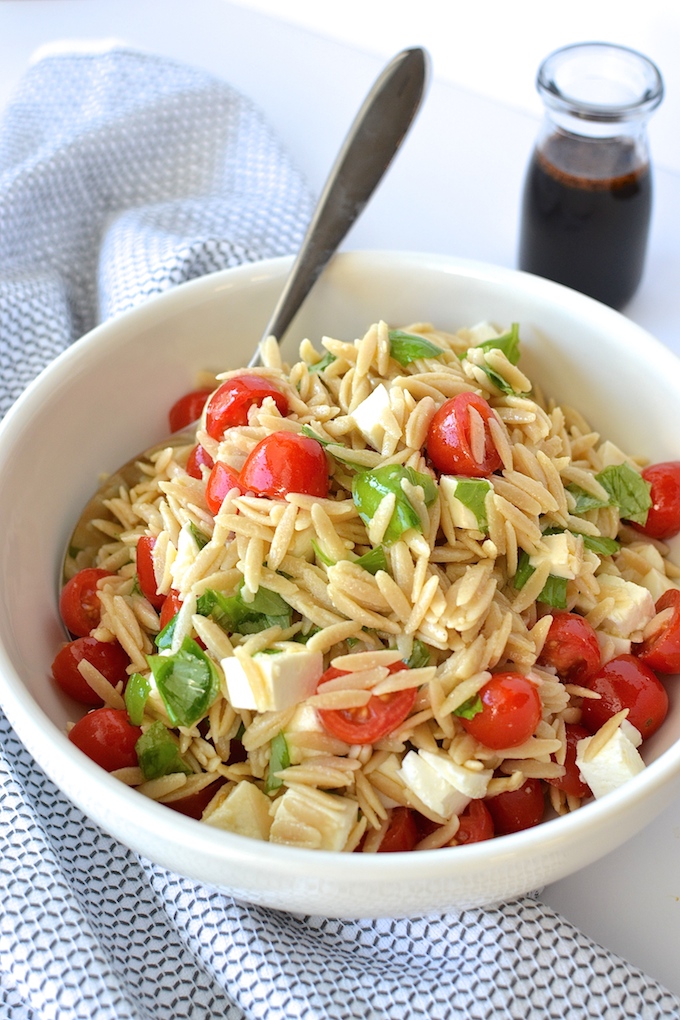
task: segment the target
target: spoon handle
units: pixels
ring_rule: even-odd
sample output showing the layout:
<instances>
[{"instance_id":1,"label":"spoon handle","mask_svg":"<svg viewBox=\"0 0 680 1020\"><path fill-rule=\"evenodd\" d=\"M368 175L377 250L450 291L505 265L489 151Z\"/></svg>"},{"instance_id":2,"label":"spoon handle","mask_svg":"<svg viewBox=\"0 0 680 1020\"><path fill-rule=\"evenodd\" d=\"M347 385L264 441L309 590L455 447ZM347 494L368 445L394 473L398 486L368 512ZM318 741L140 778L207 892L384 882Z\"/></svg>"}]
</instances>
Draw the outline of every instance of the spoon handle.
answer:
<instances>
[{"instance_id":1,"label":"spoon handle","mask_svg":"<svg viewBox=\"0 0 680 1020\"><path fill-rule=\"evenodd\" d=\"M262 339L273 335L280 341L295 315L323 269L365 206L400 146L420 106L429 74L429 57L422 48L410 48L401 52L388 64L374 84L349 131L328 178L295 261ZM249 365L254 366L259 362L259 348Z\"/></svg>"}]
</instances>

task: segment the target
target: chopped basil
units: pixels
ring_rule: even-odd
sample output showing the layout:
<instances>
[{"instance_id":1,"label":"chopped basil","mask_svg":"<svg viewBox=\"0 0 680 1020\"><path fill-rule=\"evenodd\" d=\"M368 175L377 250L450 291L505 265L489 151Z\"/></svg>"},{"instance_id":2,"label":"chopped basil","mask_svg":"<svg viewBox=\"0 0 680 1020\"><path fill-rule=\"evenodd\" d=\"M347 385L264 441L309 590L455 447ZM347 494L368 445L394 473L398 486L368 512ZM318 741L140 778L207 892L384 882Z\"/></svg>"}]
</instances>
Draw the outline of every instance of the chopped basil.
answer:
<instances>
[{"instance_id":1,"label":"chopped basil","mask_svg":"<svg viewBox=\"0 0 680 1020\"><path fill-rule=\"evenodd\" d=\"M611 503L618 505L621 518L644 525L647 518L648 512L652 505L650 483L644 480L639 472L626 463L611 465L603 469L596 477L597 481L602 485L609 494Z\"/></svg>"},{"instance_id":2,"label":"chopped basil","mask_svg":"<svg viewBox=\"0 0 680 1020\"><path fill-rule=\"evenodd\" d=\"M415 669L425 667L430 664L430 653L426 645L419 639L414 639L411 655L406 662L408 668Z\"/></svg>"},{"instance_id":3,"label":"chopped basil","mask_svg":"<svg viewBox=\"0 0 680 1020\"><path fill-rule=\"evenodd\" d=\"M150 683L142 674L135 672L128 679L125 689L124 697L126 709L131 723L137 726L141 725L145 707L150 691Z\"/></svg>"},{"instance_id":4,"label":"chopped basil","mask_svg":"<svg viewBox=\"0 0 680 1020\"><path fill-rule=\"evenodd\" d=\"M186 636L178 652L171 655L154 655L147 658L172 726L190 727L205 715L217 695L219 688L219 680L215 665L203 651L195 640Z\"/></svg>"},{"instance_id":5,"label":"chopped basil","mask_svg":"<svg viewBox=\"0 0 680 1020\"><path fill-rule=\"evenodd\" d=\"M474 718L478 714L483 711L483 704L480 695L478 694L472 696L465 701L457 708L453 710L453 714L459 717L470 719Z\"/></svg>"},{"instance_id":6,"label":"chopped basil","mask_svg":"<svg viewBox=\"0 0 680 1020\"><path fill-rule=\"evenodd\" d=\"M285 629L290 626L292 619L292 609L279 594L261 587L250 602L244 601L240 590L235 596L226 596L222 593L208 588L197 600L197 614L211 618L228 633L252 634L276 625Z\"/></svg>"},{"instance_id":7,"label":"chopped basil","mask_svg":"<svg viewBox=\"0 0 680 1020\"><path fill-rule=\"evenodd\" d=\"M292 640L298 643L306 644L313 635L319 632L321 628L317 626L312 626L307 633L300 632L295 634Z\"/></svg>"},{"instance_id":8,"label":"chopped basil","mask_svg":"<svg viewBox=\"0 0 680 1020\"><path fill-rule=\"evenodd\" d=\"M323 438L316 433L311 427L307 425L303 425L301 430L302 434L308 438L313 439L319 443L324 447L329 445L331 441Z\"/></svg>"},{"instance_id":9,"label":"chopped basil","mask_svg":"<svg viewBox=\"0 0 680 1020\"><path fill-rule=\"evenodd\" d=\"M388 334L390 343L390 356L401 365L405 366L420 358L437 358L443 354L443 350L428 340L420 336L399 330L390 330Z\"/></svg>"},{"instance_id":10,"label":"chopped basil","mask_svg":"<svg viewBox=\"0 0 680 1020\"><path fill-rule=\"evenodd\" d=\"M308 366L308 372L312 374L319 373L323 371L331 365L336 360L336 356L328 352L317 362Z\"/></svg>"},{"instance_id":11,"label":"chopped basil","mask_svg":"<svg viewBox=\"0 0 680 1020\"><path fill-rule=\"evenodd\" d=\"M365 570L374 575L379 571L383 571L387 572L388 566L386 555L382 546L378 546L359 557L354 561L356 565L361 567Z\"/></svg>"},{"instance_id":12,"label":"chopped basil","mask_svg":"<svg viewBox=\"0 0 680 1020\"><path fill-rule=\"evenodd\" d=\"M283 770L289 767L290 763L290 755L288 745L283 732L279 732L271 741L271 749L269 765L265 785L265 792L271 792L279 788L282 784L282 780L276 777L275 773Z\"/></svg>"},{"instance_id":13,"label":"chopped basil","mask_svg":"<svg viewBox=\"0 0 680 1020\"><path fill-rule=\"evenodd\" d=\"M615 554L620 548L620 543L616 540L601 536L582 535L584 546L589 550L601 556L607 556Z\"/></svg>"},{"instance_id":14,"label":"chopped basil","mask_svg":"<svg viewBox=\"0 0 680 1020\"><path fill-rule=\"evenodd\" d=\"M501 350L505 355L508 361L513 365L517 364L520 356L519 345L520 340L519 335L519 323L513 323L509 331L496 338L491 338L476 345L476 348L486 352L495 349Z\"/></svg>"},{"instance_id":15,"label":"chopped basil","mask_svg":"<svg viewBox=\"0 0 680 1020\"><path fill-rule=\"evenodd\" d=\"M485 479L462 477L454 477L455 487L452 497L459 502L472 513L475 519L477 528L483 532L487 532L488 524L485 501L487 495L491 489L491 484ZM456 517L454 512L454 524L459 526Z\"/></svg>"},{"instance_id":16,"label":"chopped basil","mask_svg":"<svg viewBox=\"0 0 680 1020\"><path fill-rule=\"evenodd\" d=\"M401 465L387 465L368 471L360 471L354 477L352 483L352 496L363 523L369 524L384 496L393 493L396 498L395 508L384 536L384 542L389 545L397 541L404 532L411 528L422 530L420 518L401 486L401 481L405 479L415 486L422 485L426 506L432 505L437 497L437 490L434 482L430 476Z\"/></svg>"},{"instance_id":17,"label":"chopped basil","mask_svg":"<svg viewBox=\"0 0 680 1020\"><path fill-rule=\"evenodd\" d=\"M538 601L556 608L566 608L567 579L549 574L543 587L537 598ZM517 571L514 578L514 588L521 590L536 570L529 562L529 556L523 549L519 555Z\"/></svg>"},{"instance_id":18,"label":"chopped basil","mask_svg":"<svg viewBox=\"0 0 680 1020\"><path fill-rule=\"evenodd\" d=\"M162 722L156 721L142 735L136 743L135 747L140 768L146 780L156 779L166 775L180 772L190 776L192 770L180 757L178 748L176 743Z\"/></svg>"},{"instance_id":19,"label":"chopped basil","mask_svg":"<svg viewBox=\"0 0 680 1020\"><path fill-rule=\"evenodd\" d=\"M154 642L158 650L166 650L171 648L177 619L177 614L175 614L161 631L155 637Z\"/></svg>"},{"instance_id":20,"label":"chopped basil","mask_svg":"<svg viewBox=\"0 0 680 1020\"><path fill-rule=\"evenodd\" d=\"M321 548L315 539L311 539L311 544L316 554L323 564L327 566L333 566L336 562L328 556Z\"/></svg>"},{"instance_id":21,"label":"chopped basil","mask_svg":"<svg viewBox=\"0 0 680 1020\"><path fill-rule=\"evenodd\" d=\"M570 483L564 488L571 494L575 501L575 505L572 513L577 516L582 515L591 510L603 508L610 505L608 500L603 500L595 496L574 483Z\"/></svg>"},{"instance_id":22,"label":"chopped basil","mask_svg":"<svg viewBox=\"0 0 680 1020\"><path fill-rule=\"evenodd\" d=\"M203 548L208 544L209 540L208 536L206 536L204 532L199 529L195 523L190 522L188 526L191 534L199 550Z\"/></svg>"}]
</instances>

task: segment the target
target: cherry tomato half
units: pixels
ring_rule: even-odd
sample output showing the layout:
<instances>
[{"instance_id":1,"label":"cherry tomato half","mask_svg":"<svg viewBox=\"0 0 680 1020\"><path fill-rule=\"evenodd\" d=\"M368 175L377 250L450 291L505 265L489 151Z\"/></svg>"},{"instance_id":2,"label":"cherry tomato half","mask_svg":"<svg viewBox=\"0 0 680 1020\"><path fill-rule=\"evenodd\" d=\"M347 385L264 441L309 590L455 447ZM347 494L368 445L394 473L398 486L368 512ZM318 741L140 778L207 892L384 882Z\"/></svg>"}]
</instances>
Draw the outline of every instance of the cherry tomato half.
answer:
<instances>
[{"instance_id":1,"label":"cherry tomato half","mask_svg":"<svg viewBox=\"0 0 680 1020\"><path fill-rule=\"evenodd\" d=\"M84 659L91 663L114 687L118 682L127 680L127 667L130 661L122 646L116 642L102 642L90 636L82 636L64 645L57 654L52 664L53 677L59 687L72 698L85 705L102 705L102 700L89 685L78 670L78 663Z\"/></svg>"},{"instance_id":2,"label":"cherry tomato half","mask_svg":"<svg viewBox=\"0 0 680 1020\"><path fill-rule=\"evenodd\" d=\"M200 418L207 399L213 391L206 388L192 391L179 398L170 409L168 417L170 429L173 433L187 427Z\"/></svg>"},{"instance_id":3,"label":"cherry tomato half","mask_svg":"<svg viewBox=\"0 0 680 1020\"><path fill-rule=\"evenodd\" d=\"M315 440L299 434L288 432L278 432L265 437L249 454L240 473L240 481L242 489L273 498L280 498L292 492L306 494L325 498L328 493L329 484L327 459L322 445Z\"/></svg>"},{"instance_id":4,"label":"cherry tomato half","mask_svg":"<svg viewBox=\"0 0 680 1020\"><path fill-rule=\"evenodd\" d=\"M229 492L236 487L241 494L245 491L238 474L233 468L221 461L217 461L212 468L206 484L205 495L207 505L214 517L218 514L224 500Z\"/></svg>"},{"instance_id":5,"label":"cherry tomato half","mask_svg":"<svg viewBox=\"0 0 680 1020\"><path fill-rule=\"evenodd\" d=\"M121 768L138 766L135 744L142 734L141 728L131 724L125 710L105 707L90 712L78 721L69 732L68 738L90 758L107 771L111 772Z\"/></svg>"},{"instance_id":6,"label":"cherry tomato half","mask_svg":"<svg viewBox=\"0 0 680 1020\"><path fill-rule=\"evenodd\" d=\"M638 658L653 670L668 674L680 672L680 591L676 589L669 589L657 600L655 608L657 614L670 610L669 617L661 628L635 648L635 653Z\"/></svg>"},{"instance_id":7,"label":"cherry tomato half","mask_svg":"<svg viewBox=\"0 0 680 1020\"><path fill-rule=\"evenodd\" d=\"M202 480L203 476L201 468L203 465L210 470L213 466L213 462L212 458L201 444L197 444L190 453L186 465L186 471L191 477Z\"/></svg>"},{"instance_id":8,"label":"cherry tomato half","mask_svg":"<svg viewBox=\"0 0 680 1020\"><path fill-rule=\"evenodd\" d=\"M581 723L592 733L596 732L607 720L625 708L629 709L628 720L640 733L644 739L655 733L664 720L668 710L668 696L666 690L650 667L631 654L623 654L606 662L594 677L589 680L586 686L602 696L599 700L583 699Z\"/></svg>"},{"instance_id":9,"label":"cherry tomato half","mask_svg":"<svg viewBox=\"0 0 680 1020\"><path fill-rule=\"evenodd\" d=\"M455 836L455 844L462 845L486 840L494 837L494 822L486 803L481 800L471 800L459 817L460 824Z\"/></svg>"},{"instance_id":10,"label":"cherry tomato half","mask_svg":"<svg viewBox=\"0 0 680 1020\"><path fill-rule=\"evenodd\" d=\"M427 439L427 453L434 466L441 472L473 477L485 477L502 467L502 460L492 440L488 422L494 415L489 403L480 395L470 392L464 392L446 401L437 411L430 422ZM481 452L473 449L473 418L482 423L483 439Z\"/></svg>"},{"instance_id":11,"label":"cherry tomato half","mask_svg":"<svg viewBox=\"0 0 680 1020\"><path fill-rule=\"evenodd\" d=\"M376 742L395 730L410 714L417 696L416 687L377 696L373 695L365 706L348 709L316 709L322 724L328 733L349 744L368 744ZM322 676L319 682L319 688L327 681L346 672L330 667ZM389 667L391 673L407 668L403 662L396 662Z\"/></svg>"},{"instance_id":12,"label":"cherry tomato half","mask_svg":"<svg viewBox=\"0 0 680 1020\"><path fill-rule=\"evenodd\" d=\"M493 820L495 834L499 836L523 830L535 826L541 822L545 808L545 803L542 783L540 779L528 778L517 790L505 792L486 800L486 805Z\"/></svg>"},{"instance_id":13,"label":"cherry tomato half","mask_svg":"<svg viewBox=\"0 0 680 1020\"><path fill-rule=\"evenodd\" d=\"M567 724L565 728L566 732L566 754L564 763L565 773L562 777L547 780L552 786L562 791L569 796L584 798L592 795L590 788L583 780L576 764L576 746L578 741L591 735L585 727L577 724Z\"/></svg>"},{"instance_id":14,"label":"cherry tomato half","mask_svg":"<svg viewBox=\"0 0 680 1020\"><path fill-rule=\"evenodd\" d=\"M97 583L101 578L113 576L110 571L94 567L81 569L61 589L59 607L61 617L67 629L75 636L86 636L99 625L101 617L101 604L97 594Z\"/></svg>"},{"instance_id":15,"label":"cherry tomato half","mask_svg":"<svg viewBox=\"0 0 680 1020\"><path fill-rule=\"evenodd\" d=\"M395 852L412 851L418 841L418 832L412 809L400 806L392 809L387 829L379 846L377 852L381 853L388 852Z\"/></svg>"},{"instance_id":16,"label":"cherry tomato half","mask_svg":"<svg viewBox=\"0 0 680 1020\"><path fill-rule=\"evenodd\" d=\"M642 478L650 483L652 504L644 525L633 523L633 527L650 537L661 540L672 537L680 531L680 460L652 465L642 471Z\"/></svg>"},{"instance_id":17,"label":"cherry tomato half","mask_svg":"<svg viewBox=\"0 0 680 1020\"><path fill-rule=\"evenodd\" d=\"M538 660L539 664L553 666L562 681L581 685L598 670L601 659L600 647L594 629L588 621L576 613L555 611L552 615L552 622L545 642Z\"/></svg>"},{"instance_id":18,"label":"cherry tomato half","mask_svg":"<svg viewBox=\"0 0 680 1020\"><path fill-rule=\"evenodd\" d=\"M460 721L468 733L481 743L492 749L510 748L521 744L532 736L541 718L542 708L537 686L521 674L510 672L502 672L493 675L479 692L482 703L482 710L469 719L461 717Z\"/></svg>"},{"instance_id":19,"label":"cherry tomato half","mask_svg":"<svg viewBox=\"0 0 680 1020\"><path fill-rule=\"evenodd\" d=\"M206 430L212 438L221 440L225 431L229 428L240 425L246 425L248 421L248 410L253 405L261 405L266 397L272 398L282 416L287 416L289 407L287 399L269 380L262 376L252 375L241 375L228 379L222 383L209 400L206 411Z\"/></svg>"},{"instance_id":20,"label":"cherry tomato half","mask_svg":"<svg viewBox=\"0 0 680 1020\"><path fill-rule=\"evenodd\" d=\"M161 609L166 596L158 593L156 580L153 565L153 550L156 540L150 536L143 536L138 539L136 550L136 567L138 583L143 594L155 609Z\"/></svg>"},{"instance_id":21,"label":"cherry tomato half","mask_svg":"<svg viewBox=\"0 0 680 1020\"><path fill-rule=\"evenodd\" d=\"M160 630L163 630L179 611L181 607L182 603L179 593L175 590L171 589L164 601L160 611Z\"/></svg>"}]
</instances>

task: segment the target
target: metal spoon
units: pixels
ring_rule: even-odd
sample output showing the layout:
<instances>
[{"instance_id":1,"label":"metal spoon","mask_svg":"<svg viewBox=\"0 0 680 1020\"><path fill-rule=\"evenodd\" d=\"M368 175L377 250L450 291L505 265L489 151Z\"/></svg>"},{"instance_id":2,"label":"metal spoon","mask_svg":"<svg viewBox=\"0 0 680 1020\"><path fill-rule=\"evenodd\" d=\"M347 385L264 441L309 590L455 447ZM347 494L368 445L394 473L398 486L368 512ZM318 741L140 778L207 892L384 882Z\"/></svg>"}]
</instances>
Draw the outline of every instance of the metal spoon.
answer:
<instances>
[{"instance_id":1,"label":"metal spoon","mask_svg":"<svg viewBox=\"0 0 680 1020\"><path fill-rule=\"evenodd\" d=\"M263 335L263 339L273 335L280 341L318 277L364 208L399 148L421 104L429 74L429 57L422 48L409 48L393 58L373 85L355 119L332 168L286 283ZM80 550L79 565L84 566L93 561L97 550L106 539L90 522L110 516L104 502L118 494L121 487L132 487L140 481L142 474L139 465L161 450L194 443L195 426L175 434L135 457L108 477L83 510L70 538L64 562L66 566L74 551ZM260 344L248 365L257 365L259 357Z\"/></svg>"}]
</instances>

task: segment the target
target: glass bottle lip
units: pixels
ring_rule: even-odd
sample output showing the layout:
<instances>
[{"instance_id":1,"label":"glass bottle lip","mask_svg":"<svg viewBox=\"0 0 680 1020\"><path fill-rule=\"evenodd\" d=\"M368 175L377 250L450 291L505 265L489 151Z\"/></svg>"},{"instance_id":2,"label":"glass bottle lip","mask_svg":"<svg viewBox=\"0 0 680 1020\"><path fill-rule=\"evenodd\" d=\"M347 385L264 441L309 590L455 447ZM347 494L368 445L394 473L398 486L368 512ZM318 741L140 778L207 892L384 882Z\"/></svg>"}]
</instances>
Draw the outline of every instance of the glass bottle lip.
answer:
<instances>
[{"instance_id":1,"label":"glass bottle lip","mask_svg":"<svg viewBox=\"0 0 680 1020\"><path fill-rule=\"evenodd\" d=\"M664 93L664 83L658 68L649 58L630 48L604 42L587 42L569 45L553 52L542 62L537 75L536 86L546 106L585 120L607 123L636 120L646 117L660 104Z\"/></svg>"}]
</instances>

